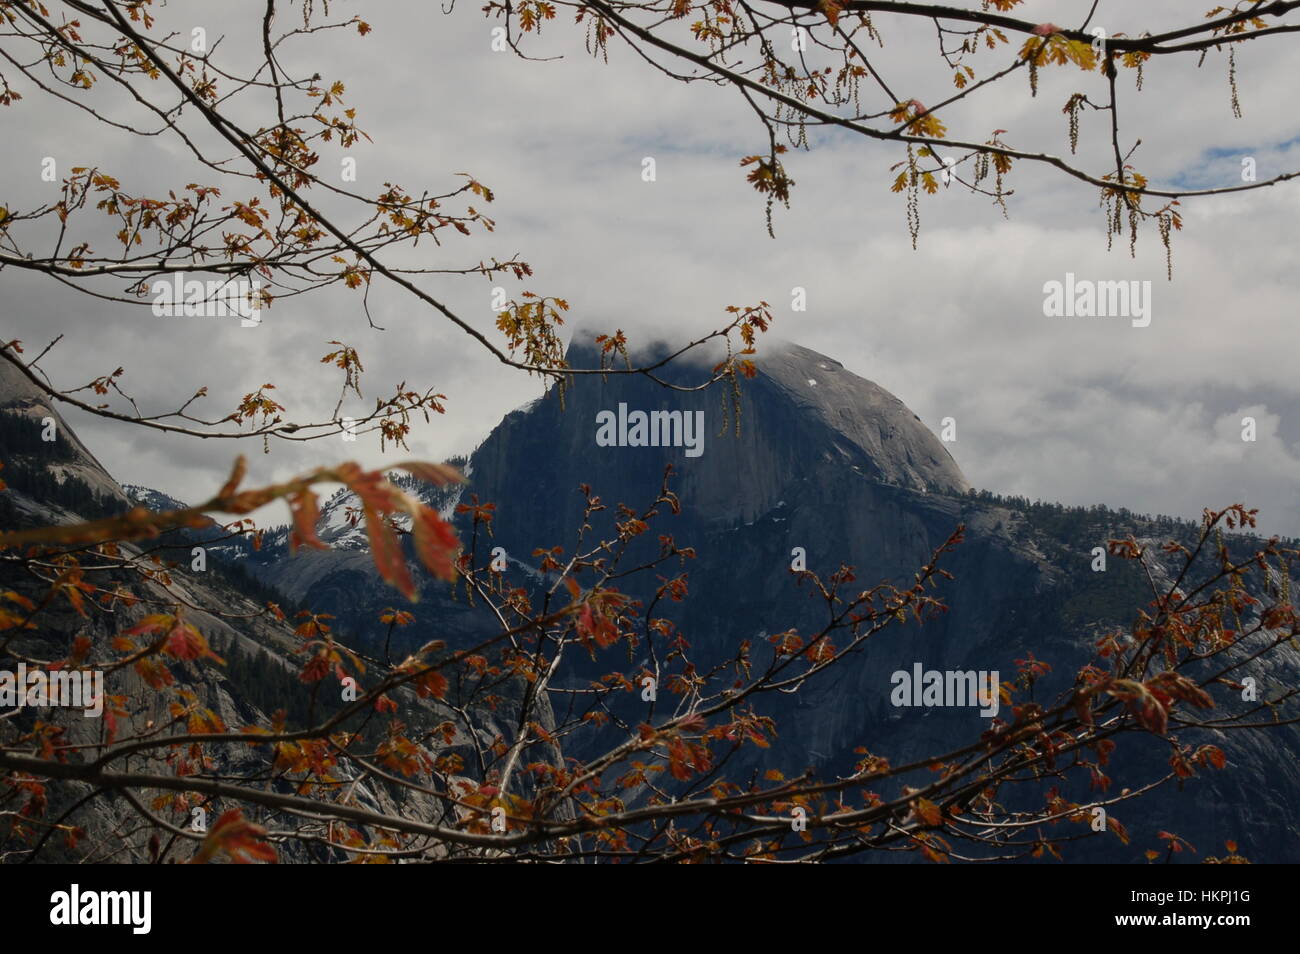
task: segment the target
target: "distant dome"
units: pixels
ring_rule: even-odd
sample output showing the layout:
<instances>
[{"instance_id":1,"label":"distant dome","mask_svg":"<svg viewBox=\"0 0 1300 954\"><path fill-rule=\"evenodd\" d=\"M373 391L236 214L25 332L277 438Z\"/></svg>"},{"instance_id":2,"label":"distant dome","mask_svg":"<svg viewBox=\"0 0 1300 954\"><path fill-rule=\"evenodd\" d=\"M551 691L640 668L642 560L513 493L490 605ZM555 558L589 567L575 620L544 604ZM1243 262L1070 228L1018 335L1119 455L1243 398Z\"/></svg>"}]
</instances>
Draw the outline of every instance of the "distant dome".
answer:
<instances>
[{"instance_id":1,"label":"distant dome","mask_svg":"<svg viewBox=\"0 0 1300 954\"><path fill-rule=\"evenodd\" d=\"M785 342L770 343L760 350L756 364L761 374L801 411L825 425L866 456L885 482L928 492L963 494L971 487L945 446L900 399L872 382L845 370L840 362L799 345Z\"/></svg>"}]
</instances>

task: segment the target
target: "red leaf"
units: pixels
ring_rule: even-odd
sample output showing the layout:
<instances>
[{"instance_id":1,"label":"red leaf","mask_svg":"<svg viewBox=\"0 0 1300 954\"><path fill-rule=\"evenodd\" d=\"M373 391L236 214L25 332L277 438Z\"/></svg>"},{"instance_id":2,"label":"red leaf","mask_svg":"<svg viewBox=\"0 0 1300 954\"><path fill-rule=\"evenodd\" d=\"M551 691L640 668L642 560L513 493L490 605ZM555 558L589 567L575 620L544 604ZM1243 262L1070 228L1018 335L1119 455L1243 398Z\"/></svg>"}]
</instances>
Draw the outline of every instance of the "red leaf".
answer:
<instances>
[{"instance_id":1,"label":"red leaf","mask_svg":"<svg viewBox=\"0 0 1300 954\"><path fill-rule=\"evenodd\" d=\"M418 678L415 683L417 694L421 697L433 696L438 699L444 699L449 685L446 677L436 670L431 670Z\"/></svg>"},{"instance_id":2,"label":"red leaf","mask_svg":"<svg viewBox=\"0 0 1300 954\"><path fill-rule=\"evenodd\" d=\"M431 508L419 507L417 513L412 514L413 532L417 555L428 570L440 579L452 581L455 577L454 558L460 544L454 530Z\"/></svg>"},{"instance_id":3,"label":"red leaf","mask_svg":"<svg viewBox=\"0 0 1300 954\"><path fill-rule=\"evenodd\" d=\"M169 614L153 614L143 618L134 626L124 630L124 635L157 635L170 630L176 620Z\"/></svg>"},{"instance_id":4,"label":"red leaf","mask_svg":"<svg viewBox=\"0 0 1300 954\"><path fill-rule=\"evenodd\" d=\"M698 713L692 713L685 716L676 723L676 728L683 732L698 732L703 730L707 724L703 716Z\"/></svg>"},{"instance_id":5,"label":"red leaf","mask_svg":"<svg viewBox=\"0 0 1300 954\"><path fill-rule=\"evenodd\" d=\"M178 620L169 633L163 648L165 653L178 659L187 660L210 658L222 663L222 659L212 652L206 639L193 625Z\"/></svg>"},{"instance_id":6,"label":"red leaf","mask_svg":"<svg viewBox=\"0 0 1300 954\"><path fill-rule=\"evenodd\" d=\"M288 503L293 521L293 527L289 537L290 550L294 553L299 545L307 545L319 549L327 549L327 546L317 537L316 528L320 517L317 494L305 487L288 499Z\"/></svg>"},{"instance_id":7,"label":"red leaf","mask_svg":"<svg viewBox=\"0 0 1300 954\"><path fill-rule=\"evenodd\" d=\"M300 681L307 683L317 682L324 678L330 671L328 659L323 655L315 655L308 661L299 677Z\"/></svg>"},{"instance_id":8,"label":"red leaf","mask_svg":"<svg viewBox=\"0 0 1300 954\"><path fill-rule=\"evenodd\" d=\"M418 598L413 581L397 536L382 517L368 505L363 508L367 531L375 564L382 578L396 588L409 600L413 602Z\"/></svg>"}]
</instances>

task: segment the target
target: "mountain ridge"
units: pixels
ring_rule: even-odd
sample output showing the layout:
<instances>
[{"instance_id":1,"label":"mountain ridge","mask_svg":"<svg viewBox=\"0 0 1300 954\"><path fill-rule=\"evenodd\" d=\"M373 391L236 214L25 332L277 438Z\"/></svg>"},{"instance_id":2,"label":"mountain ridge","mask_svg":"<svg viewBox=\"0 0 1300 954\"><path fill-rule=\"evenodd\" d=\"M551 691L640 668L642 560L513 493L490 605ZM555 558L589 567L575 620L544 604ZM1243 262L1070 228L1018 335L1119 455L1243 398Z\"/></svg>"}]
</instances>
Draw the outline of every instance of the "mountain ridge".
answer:
<instances>
[{"instance_id":1,"label":"mountain ridge","mask_svg":"<svg viewBox=\"0 0 1300 954\"><path fill-rule=\"evenodd\" d=\"M1128 623L1145 601L1142 575L1131 561L1114 560L1104 574L1090 571L1094 548L1129 533L1152 543L1179 529L1127 513L1007 506L973 493L947 449L902 402L823 355L795 346L741 386L739 426L716 396L666 390L642 377L575 375L561 405L557 388L505 416L473 453L465 467L470 482L455 493L497 503L489 546L503 549L520 586L537 587L536 549L572 545L574 529L589 518L593 535L609 533L620 501L636 507L657 499L667 466L682 509L661 529L701 555L690 567L691 598L674 610L674 623L706 660L724 658L742 638L761 646L775 631L816 629L817 609L797 587L789 571L797 548L810 569L825 573L850 563L861 582L906 581L960 523L967 539L941 564L954 575L938 591L951 609L923 627L905 626L891 639L872 643L793 699L769 704L780 733L771 750L738 756L737 770L777 767L791 777L811 767L828 774L848 771L858 745L906 762L944 751L954 738L975 738L986 724L967 711L894 709L889 700L889 674L920 662L931 669L1014 671L1014 659L1028 653L1057 667L1041 681L1044 693L1068 686L1073 667L1093 653L1100 634ZM1300 860L1300 810L1294 802L1300 775L1286 753L1300 748L1300 734L1288 726L1269 739L1203 732L1228 753L1236 773L1217 774L1125 817L1134 845L1092 839L1079 845L1078 860L1138 861L1159 830L1174 830L1211 849L1230 837L1258 860ZM371 649L381 637L373 621L385 607L403 602L380 582L361 540L349 545L345 492L326 501L327 532L345 548L288 554L281 531L269 532L262 549L242 555L257 575L318 612L332 612L339 635ZM706 453L689 459L681 447L598 447L597 414L618 405L705 414ZM440 583L425 582L414 622L393 643L442 638L454 646L492 627ZM1270 684L1294 684L1300 655L1283 646L1282 655L1258 672ZM1164 763L1157 743L1117 757L1130 771ZM557 675L558 688L586 686L593 674L580 665ZM1157 579L1171 579L1168 557L1151 546L1150 568ZM584 483L608 505L605 511L586 517ZM670 370L669 379L686 386L699 378L696 368ZM599 357L579 345L569 349L574 363ZM470 538L465 514L456 517L462 540ZM839 415L835 403L859 400L863 403ZM629 699L621 717L641 718ZM648 662L631 657L629 672Z\"/></svg>"}]
</instances>

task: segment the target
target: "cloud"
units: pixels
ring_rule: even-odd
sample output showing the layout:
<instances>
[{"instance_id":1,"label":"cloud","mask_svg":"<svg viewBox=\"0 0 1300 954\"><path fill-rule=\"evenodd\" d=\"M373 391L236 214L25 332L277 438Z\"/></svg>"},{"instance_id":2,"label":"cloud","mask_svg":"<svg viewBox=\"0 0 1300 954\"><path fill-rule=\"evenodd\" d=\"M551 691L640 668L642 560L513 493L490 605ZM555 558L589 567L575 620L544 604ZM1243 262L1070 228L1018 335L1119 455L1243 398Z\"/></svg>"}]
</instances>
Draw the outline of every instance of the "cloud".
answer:
<instances>
[{"instance_id":1,"label":"cloud","mask_svg":"<svg viewBox=\"0 0 1300 954\"><path fill-rule=\"evenodd\" d=\"M448 269L517 253L537 270L528 282L447 276L422 279L420 286L492 337L491 287L565 296L582 324L647 337L696 335L723 322L725 305L772 301L781 335L827 353L897 394L935 430L944 415L959 420L954 455L973 483L999 492L1192 516L1249 492L1266 528L1300 535L1300 379L1294 374L1296 282L1290 238L1300 202L1295 185L1182 204L1186 228L1175 236L1172 282L1157 235L1147 229L1131 259L1125 235L1108 251L1096 190L1058 173L1017 163L1007 220L989 200L952 187L922 198L919 250L908 239L903 196L888 192L899 148L836 131L809 129L812 151L786 155L795 186L791 210L775 209L776 241L766 237L762 199L745 183L739 157L764 150L767 136L735 91L671 81L614 41L607 64L582 51L582 27L548 22L536 55L565 54L558 62L529 62L490 49L492 23L470 4L442 17L434 4L387 4L365 13L375 30L367 39L327 33L285 50L289 68L347 82L347 101L375 142L357 147L359 189L375 193L386 180L413 190L455 188L466 170L496 189L495 232L411 250L399 260ZM273 381L279 401L305 417L330 415L342 375L318 362L334 338L358 348L366 368L363 408L398 382L447 394L447 414L413 425L412 453L429 458L471 449L507 412L541 393L542 382L504 367L430 309L378 281L371 291L372 329L355 294L341 289L276 303L259 329L153 317L148 311L103 304L7 269L4 333L33 345L67 335L44 364L58 381L80 384L121 364L140 406L157 412L208 386L203 407L219 418L245 393ZM1155 181L1211 187L1240 183L1241 155L1254 155L1261 179L1300 163L1286 42L1253 42L1236 60L1243 119L1231 118L1225 54L1151 62L1138 95L1129 71L1120 77L1126 145L1141 138L1131 162ZM194 500L210 491L237 451L251 455L254 479L276 478L347 455L382 464L377 443L261 444L184 440L74 414L71 422L117 476ZM204 175L176 144L91 128L82 114L29 92L7 115L0 160L8 182L44 196L34 171L44 154L63 164L111 163L128 190L181 186ZM1104 99L1100 76L1046 69L1034 99L1022 74L980 93L946 119L954 136L982 141L997 127L1028 148L1069 154L1061 105L1076 90ZM1046 319L1041 286L1068 273L1095 279L1152 282L1153 324ZM888 44L872 60L899 95L933 103L952 93L951 72L934 57L930 33L883 14L875 19ZM1132 34L1187 19L1186 4L1163 0L1141 6L1102 2L1093 23ZM163 14L179 30L201 17L235 56L253 55L250 25L208 5L172 3ZM1108 114L1084 111L1079 162L1109 172ZM1232 437L1249 408L1258 410L1258 440L1247 448ZM1027 19L1061 17L1042 2L1025 4ZM794 286L807 289L808 312L789 309ZM657 181L641 181L641 159L656 157ZM880 91L863 86L864 100L881 109Z\"/></svg>"}]
</instances>

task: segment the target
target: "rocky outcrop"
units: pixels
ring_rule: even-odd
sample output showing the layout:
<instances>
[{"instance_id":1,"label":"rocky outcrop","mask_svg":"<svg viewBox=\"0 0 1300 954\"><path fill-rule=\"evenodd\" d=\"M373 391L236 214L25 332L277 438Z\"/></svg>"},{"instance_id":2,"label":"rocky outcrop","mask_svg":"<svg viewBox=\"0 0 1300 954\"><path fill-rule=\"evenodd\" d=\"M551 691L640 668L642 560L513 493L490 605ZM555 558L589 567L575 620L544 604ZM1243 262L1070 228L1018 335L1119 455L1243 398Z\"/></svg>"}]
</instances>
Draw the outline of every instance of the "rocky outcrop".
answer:
<instances>
[{"instance_id":1,"label":"rocky outcrop","mask_svg":"<svg viewBox=\"0 0 1300 954\"><path fill-rule=\"evenodd\" d=\"M1013 680L1016 660L1032 654L1054 666L1035 688L1043 700L1068 687L1079 666L1093 658L1099 629L1129 622L1150 597L1135 566L1116 560L1104 575L1090 571L1091 547L1145 528L1142 520L1106 511L1067 527L1036 526L1021 512L979 501L945 447L897 398L812 350L788 345L758 356L758 377L743 383L739 435L715 392L674 392L641 378L575 376L561 403L555 390L504 419L473 455L469 491L498 504L493 542L519 558L559 543L570 553L584 503L578 485L587 483L609 508L593 518L594 534L609 530L619 502L639 508L655 498L665 466L671 464L683 513L655 525L700 554L690 565L691 597L669 615L690 640L703 669L740 643L793 628L808 633L821 625L824 609L797 587L790 571L794 548L802 548L808 567L824 574L849 563L863 588L888 579L904 584L960 523L967 527L966 540L943 564L954 576L938 588L950 611L925 625L886 630L853 659L807 685L798 696L763 699L759 710L776 718L780 737L772 750L742 750L730 766L734 775L774 767L793 775L810 766L823 773L846 772L859 745L901 763L939 753L976 738L989 724L972 709L901 709L890 704L891 674L920 662L926 669L996 671ZM1289 753L1300 747L1300 732L1287 726L1263 735L1201 733L1228 753L1232 771L1207 775L1117 811L1133 836L1128 846L1109 836L1072 845L1071 860L1138 862L1162 829L1177 831L1208 855L1231 837L1255 860L1300 861L1299 774ZM598 446L597 415L622 404L628 409L704 412L704 453L690 457L682 447ZM1113 773L1135 786L1167 770L1168 747L1149 739L1120 746ZM1293 684L1300 674L1300 654L1286 647L1259 676L1276 689ZM598 367L595 353L571 348L570 365ZM642 716L633 698L620 714L633 723ZM1064 794L1084 803L1096 796L1084 787ZM592 675L578 665L569 674L575 686Z\"/></svg>"},{"instance_id":2,"label":"rocky outcrop","mask_svg":"<svg viewBox=\"0 0 1300 954\"><path fill-rule=\"evenodd\" d=\"M313 687L297 679L303 663L292 621L278 621L246 590L249 578L221 572L222 562L246 559L252 547L212 546L206 571L190 570L190 545L206 537L170 534L146 543L170 565L168 586L120 571L93 574L96 585L131 595L141 602L101 607L91 594L81 614L60 597L40 615L40 626L30 632L7 632L0 654L0 670L15 671L17 661L65 659L75 638L89 638L92 661L107 657L112 640L149 613L173 611L182 602L188 619L227 662L168 660L174 683L167 689L152 689L132 666L110 672L104 680L105 693L118 699L125 712L112 721L117 740L184 730L171 707L181 700L211 710L231 732L248 726L270 729L275 709L285 708L292 727L300 727ZM35 386L7 363L0 360L0 411L19 418L10 446L0 445L5 477L12 479L17 465L27 474L53 475L55 488L76 480L84 490L57 505L38 492L12 483L0 493L0 529L69 523L142 505L155 510L184 506L171 496L142 487L120 487ZM48 781L45 786L45 818L56 819L75 807L69 818L84 833L73 846L60 837L46 840L39 861L146 862L159 850L130 804L118 794L78 781ZM464 714L404 687L391 693L405 721L431 758L447 751L471 752L488 746L512 728L496 712L476 703ZM455 817L456 807L449 801L374 778L344 757L335 776L356 782L350 790L357 805L424 821ZM13 743L31 731L37 719L61 727L64 741L91 750L105 739L105 717L86 718L78 708L25 707L0 719L0 743ZM265 781L274 775L269 747L213 746L205 771L227 779L251 778L280 792L294 793L294 781ZM373 564L366 550L348 546L346 520L328 534L341 561L329 571L368 593L367 607L392 603L392 594L373 577ZM13 590L39 601L45 590L5 554L0 555L0 591ZM152 808L170 824L189 827L191 809L203 803L210 819L233 805L171 799ZM281 862L348 860L334 849L287 841L279 845ZM138 772L173 774L176 754L162 748L115 764ZM300 819L244 806L246 815L274 830L300 826ZM0 820L6 860L21 860L34 839L8 839L13 820ZM181 839L164 860L186 860L193 852L193 844ZM446 722L455 728L449 740L430 731ZM57 440L45 442L39 434L50 421ZM242 668L228 665L239 654L252 662ZM140 556L142 547L124 543L123 553ZM301 571L305 563L284 559L284 566ZM550 715L543 704L536 717L545 725ZM326 834L323 821L312 830L320 838Z\"/></svg>"},{"instance_id":3,"label":"rocky outcrop","mask_svg":"<svg viewBox=\"0 0 1300 954\"><path fill-rule=\"evenodd\" d=\"M0 360L0 411L23 418L44 429L44 422L52 421L54 425L51 444L58 444L63 451L59 458L46 461L43 465L47 471L59 478L70 477L80 481L101 497L122 505L128 504L128 498L122 488L65 422L55 406L55 402L7 360Z\"/></svg>"}]
</instances>

